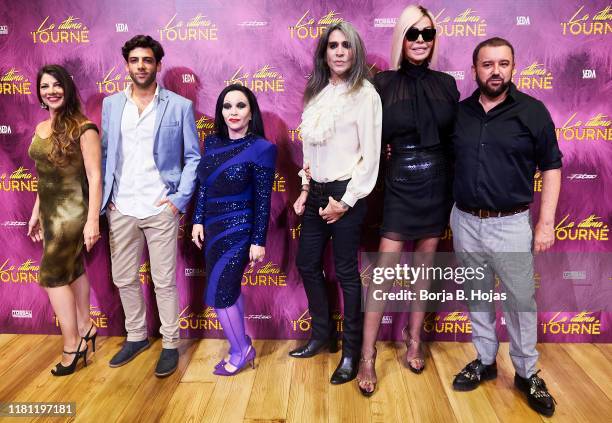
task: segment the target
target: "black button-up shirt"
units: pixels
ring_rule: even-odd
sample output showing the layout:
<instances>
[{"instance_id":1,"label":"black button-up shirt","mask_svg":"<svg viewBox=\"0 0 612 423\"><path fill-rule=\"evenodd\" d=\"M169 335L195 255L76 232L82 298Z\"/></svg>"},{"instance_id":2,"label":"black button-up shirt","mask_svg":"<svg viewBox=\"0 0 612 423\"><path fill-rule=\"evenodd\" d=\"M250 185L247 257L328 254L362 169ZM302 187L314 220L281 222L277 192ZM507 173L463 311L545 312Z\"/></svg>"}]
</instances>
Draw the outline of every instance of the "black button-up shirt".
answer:
<instances>
[{"instance_id":1,"label":"black button-up shirt","mask_svg":"<svg viewBox=\"0 0 612 423\"><path fill-rule=\"evenodd\" d=\"M460 102L452 139L455 153L454 197L457 204L464 208L508 211L533 202L533 180L537 168L542 171L560 168L562 155L558 147L553 122L548 111L542 102L517 90L515 85L511 83L507 97L504 101L486 113L479 101L480 90L476 90L470 97Z\"/></svg>"}]
</instances>

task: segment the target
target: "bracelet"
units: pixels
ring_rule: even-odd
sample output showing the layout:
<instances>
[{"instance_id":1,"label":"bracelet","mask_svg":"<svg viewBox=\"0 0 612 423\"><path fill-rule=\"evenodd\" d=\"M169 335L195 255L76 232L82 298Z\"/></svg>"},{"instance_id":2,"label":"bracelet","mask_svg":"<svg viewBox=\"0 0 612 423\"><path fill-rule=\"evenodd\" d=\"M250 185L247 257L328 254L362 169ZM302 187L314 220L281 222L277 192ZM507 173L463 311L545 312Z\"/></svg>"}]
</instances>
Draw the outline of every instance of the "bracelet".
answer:
<instances>
[{"instance_id":1,"label":"bracelet","mask_svg":"<svg viewBox=\"0 0 612 423\"><path fill-rule=\"evenodd\" d=\"M344 210L348 210L350 207L347 203L342 200L339 201L339 202Z\"/></svg>"},{"instance_id":2,"label":"bracelet","mask_svg":"<svg viewBox=\"0 0 612 423\"><path fill-rule=\"evenodd\" d=\"M309 189L303 188L300 190L303 192L309 192Z\"/></svg>"}]
</instances>

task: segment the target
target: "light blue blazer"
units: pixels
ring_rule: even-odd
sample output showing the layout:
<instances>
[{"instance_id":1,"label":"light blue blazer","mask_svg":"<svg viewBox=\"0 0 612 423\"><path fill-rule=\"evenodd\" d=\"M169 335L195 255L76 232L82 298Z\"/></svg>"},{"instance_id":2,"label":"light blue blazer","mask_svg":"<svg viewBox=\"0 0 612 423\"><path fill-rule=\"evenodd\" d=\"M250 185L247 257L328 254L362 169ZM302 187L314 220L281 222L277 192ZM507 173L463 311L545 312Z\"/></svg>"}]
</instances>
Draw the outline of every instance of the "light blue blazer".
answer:
<instances>
[{"instance_id":1,"label":"light blue blazer","mask_svg":"<svg viewBox=\"0 0 612 423\"><path fill-rule=\"evenodd\" d=\"M154 160L163 181L169 189L167 197L181 212L185 212L187 206L195 189L196 179L196 170L200 159L199 144L192 102L181 96L160 86L159 93L159 100L154 129ZM101 213L105 210L111 196L114 180L114 175L120 151L121 129L121 123L123 112L127 100L124 91L104 98L102 112L102 167L104 174L104 182L102 208Z\"/></svg>"}]
</instances>

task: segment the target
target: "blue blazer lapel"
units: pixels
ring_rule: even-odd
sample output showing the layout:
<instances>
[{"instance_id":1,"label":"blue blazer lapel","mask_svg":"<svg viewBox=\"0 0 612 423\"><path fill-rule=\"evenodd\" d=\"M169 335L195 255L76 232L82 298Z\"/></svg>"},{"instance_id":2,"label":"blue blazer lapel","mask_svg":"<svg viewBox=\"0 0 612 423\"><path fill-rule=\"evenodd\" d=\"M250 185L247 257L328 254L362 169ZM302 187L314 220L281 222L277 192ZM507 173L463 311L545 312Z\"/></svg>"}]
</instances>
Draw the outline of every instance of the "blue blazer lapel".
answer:
<instances>
[{"instance_id":1,"label":"blue blazer lapel","mask_svg":"<svg viewBox=\"0 0 612 423\"><path fill-rule=\"evenodd\" d=\"M121 124L123 112L127 101L126 97L123 93L117 97L117 105L112 107L112 112L113 116L111 116L110 124L112 128L110 132L109 143L109 152L113 151L111 148L111 144L112 142L115 154L116 161L119 151L119 141L121 138Z\"/></svg>"},{"instance_id":2,"label":"blue blazer lapel","mask_svg":"<svg viewBox=\"0 0 612 423\"><path fill-rule=\"evenodd\" d=\"M158 138L160 125L169 102L168 97L167 91L160 86L159 95L159 103L157 107L156 118L154 128L154 151L157 151L159 140Z\"/></svg>"}]
</instances>

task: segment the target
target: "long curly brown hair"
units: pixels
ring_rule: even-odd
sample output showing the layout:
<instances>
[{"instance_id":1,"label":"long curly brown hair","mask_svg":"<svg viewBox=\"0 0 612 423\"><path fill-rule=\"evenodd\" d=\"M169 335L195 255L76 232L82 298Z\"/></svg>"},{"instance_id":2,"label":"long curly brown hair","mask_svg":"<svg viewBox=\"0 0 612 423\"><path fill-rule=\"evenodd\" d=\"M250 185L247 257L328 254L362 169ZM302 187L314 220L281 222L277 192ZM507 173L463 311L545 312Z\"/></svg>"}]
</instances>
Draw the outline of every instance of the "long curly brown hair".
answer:
<instances>
[{"instance_id":1,"label":"long curly brown hair","mask_svg":"<svg viewBox=\"0 0 612 423\"><path fill-rule=\"evenodd\" d=\"M37 75L37 93L39 101L44 104L40 91L40 85L43 74L48 74L58 81L64 92L64 101L61 109L59 109L52 122L52 133L51 138L52 146L48 157L51 162L58 166L64 166L69 162L71 157L79 147L80 129L81 124L87 119L81 110L81 106L78 92L73 80L67 70L59 65L45 65L39 71Z\"/></svg>"}]
</instances>

